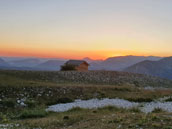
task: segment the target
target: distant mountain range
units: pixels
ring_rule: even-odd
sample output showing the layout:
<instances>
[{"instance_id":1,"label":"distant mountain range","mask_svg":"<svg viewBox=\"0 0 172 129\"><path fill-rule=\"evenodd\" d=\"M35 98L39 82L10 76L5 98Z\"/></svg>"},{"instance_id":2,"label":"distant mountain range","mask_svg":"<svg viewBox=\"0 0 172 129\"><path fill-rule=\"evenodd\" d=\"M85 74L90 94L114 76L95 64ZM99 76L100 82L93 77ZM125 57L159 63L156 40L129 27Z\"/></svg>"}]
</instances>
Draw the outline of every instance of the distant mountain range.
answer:
<instances>
[{"instance_id":1,"label":"distant mountain range","mask_svg":"<svg viewBox=\"0 0 172 129\"><path fill-rule=\"evenodd\" d=\"M9 57L1 57L0 63L0 67L2 70L2 68L22 70L47 70L56 71L60 69L60 66L64 64L66 60L62 59L52 59L34 58L21 58L13 57L15 58ZM108 58L105 60L93 60L87 57L83 59L83 60L87 61L90 65L89 69L92 70L113 70L120 71L132 65L145 60L150 60L155 61L161 59L160 57L155 57L151 56L147 57L141 56L122 56L118 57L112 57Z\"/></svg>"},{"instance_id":2,"label":"distant mountain range","mask_svg":"<svg viewBox=\"0 0 172 129\"><path fill-rule=\"evenodd\" d=\"M62 65L67 61L61 60L49 60L36 66L33 68L40 70L44 70L49 71L47 70L56 71L60 70L61 65Z\"/></svg>"},{"instance_id":3,"label":"distant mountain range","mask_svg":"<svg viewBox=\"0 0 172 129\"><path fill-rule=\"evenodd\" d=\"M41 60L33 58L31 58L27 59L14 60L7 62L9 63L13 66L18 67L32 67L40 64L41 62L42 64Z\"/></svg>"},{"instance_id":4,"label":"distant mountain range","mask_svg":"<svg viewBox=\"0 0 172 129\"><path fill-rule=\"evenodd\" d=\"M156 76L164 78L172 79L172 57L166 57L168 58L164 58L158 61L154 61L146 60L133 65L123 70L125 71L134 73L138 73L150 75Z\"/></svg>"},{"instance_id":5,"label":"distant mountain range","mask_svg":"<svg viewBox=\"0 0 172 129\"><path fill-rule=\"evenodd\" d=\"M96 62L94 61L90 63L90 69L93 70L110 70L121 71L126 68L139 62L146 60L156 61L162 59L161 57L149 56L148 57L142 56L134 56L128 55L130 56L126 56L112 57L106 59L106 60L98 62L96 60Z\"/></svg>"},{"instance_id":6,"label":"distant mountain range","mask_svg":"<svg viewBox=\"0 0 172 129\"><path fill-rule=\"evenodd\" d=\"M10 67L10 65L4 60L0 58L0 67Z\"/></svg>"},{"instance_id":7,"label":"distant mountain range","mask_svg":"<svg viewBox=\"0 0 172 129\"><path fill-rule=\"evenodd\" d=\"M111 57L104 60L93 60L87 57L83 59L83 60L87 61L90 65L89 70L100 70L119 71L125 71L129 72L145 74L157 76L165 78L172 79L172 57L162 58L163 57L147 56L149 57L141 56L121 56L117 57ZM20 58L14 57L16 58L8 57L0 57L0 69L20 70L24 70L51 71L56 71L60 70L61 65L63 65L66 61L67 60L61 59L54 59L34 58Z\"/></svg>"}]
</instances>

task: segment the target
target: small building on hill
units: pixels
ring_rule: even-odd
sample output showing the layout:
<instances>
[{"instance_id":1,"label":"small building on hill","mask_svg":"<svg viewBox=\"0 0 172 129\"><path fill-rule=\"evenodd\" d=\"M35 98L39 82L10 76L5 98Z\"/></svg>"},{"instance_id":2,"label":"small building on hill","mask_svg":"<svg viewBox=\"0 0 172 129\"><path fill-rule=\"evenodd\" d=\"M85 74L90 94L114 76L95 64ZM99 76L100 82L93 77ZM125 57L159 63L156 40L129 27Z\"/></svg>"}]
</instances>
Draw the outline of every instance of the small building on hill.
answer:
<instances>
[{"instance_id":1,"label":"small building on hill","mask_svg":"<svg viewBox=\"0 0 172 129\"><path fill-rule=\"evenodd\" d=\"M71 60L67 61L62 67L61 65L61 71L68 71L72 70L79 71L88 71L88 67L89 65L86 61L82 60Z\"/></svg>"}]
</instances>

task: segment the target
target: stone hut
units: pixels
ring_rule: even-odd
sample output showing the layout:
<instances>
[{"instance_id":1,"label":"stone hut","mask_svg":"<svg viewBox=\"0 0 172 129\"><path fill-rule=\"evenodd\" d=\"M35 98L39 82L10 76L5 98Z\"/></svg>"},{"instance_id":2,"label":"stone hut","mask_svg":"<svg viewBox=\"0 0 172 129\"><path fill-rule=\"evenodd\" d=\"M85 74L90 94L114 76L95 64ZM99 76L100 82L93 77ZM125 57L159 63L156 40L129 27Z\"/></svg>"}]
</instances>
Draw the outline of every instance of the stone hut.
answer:
<instances>
[{"instance_id":1,"label":"stone hut","mask_svg":"<svg viewBox=\"0 0 172 129\"><path fill-rule=\"evenodd\" d=\"M66 62L62 67L66 67L70 66L71 68L71 65L74 69L72 70L81 71L88 71L88 67L89 65L86 61L82 60L70 60Z\"/></svg>"}]
</instances>

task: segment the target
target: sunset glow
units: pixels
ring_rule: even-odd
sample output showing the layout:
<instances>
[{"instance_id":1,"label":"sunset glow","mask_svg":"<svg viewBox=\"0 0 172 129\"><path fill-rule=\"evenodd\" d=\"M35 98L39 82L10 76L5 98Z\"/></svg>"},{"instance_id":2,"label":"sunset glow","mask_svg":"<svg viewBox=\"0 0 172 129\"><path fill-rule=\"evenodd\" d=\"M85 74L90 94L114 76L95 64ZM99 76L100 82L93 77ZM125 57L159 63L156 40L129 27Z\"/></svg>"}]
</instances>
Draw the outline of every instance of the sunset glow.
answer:
<instances>
[{"instance_id":1,"label":"sunset glow","mask_svg":"<svg viewBox=\"0 0 172 129\"><path fill-rule=\"evenodd\" d=\"M52 58L81 59L85 57L89 57L93 59L104 59L108 57L129 55L158 56L172 56L172 16L171 14L172 10L171 6L172 2L171 0L146 0L142 1L134 0L85 0L87 1L75 0L70 1L52 0L49 1L45 0L18 0L9 2L10 1L5 1L0 1L0 15L1 19L0 24L0 56L20 56Z\"/></svg>"}]
</instances>

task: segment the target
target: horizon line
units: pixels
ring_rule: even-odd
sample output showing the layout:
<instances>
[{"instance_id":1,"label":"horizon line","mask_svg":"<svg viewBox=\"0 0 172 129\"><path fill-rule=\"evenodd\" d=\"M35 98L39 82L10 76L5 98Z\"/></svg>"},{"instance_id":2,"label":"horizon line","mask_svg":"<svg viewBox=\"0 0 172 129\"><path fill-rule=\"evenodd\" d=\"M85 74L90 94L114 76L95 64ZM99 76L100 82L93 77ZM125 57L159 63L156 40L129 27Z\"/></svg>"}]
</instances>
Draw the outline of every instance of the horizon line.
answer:
<instances>
[{"instance_id":1,"label":"horizon line","mask_svg":"<svg viewBox=\"0 0 172 129\"><path fill-rule=\"evenodd\" d=\"M141 57L158 57L163 58L168 57L172 57L172 55L170 56L160 56L156 55L158 56L154 55L147 55L149 56L141 55L128 55L114 56L110 56L104 59L94 59L90 57L76 58L67 58L63 57L65 58L61 57L48 57L34 56L13 56L9 55L11 56L5 55L0 55L1 58L35 58L50 59L59 59L68 60L69 59L82 60L80 59L84 60L82 59L87 58L91 60L105 60L109 58L122 57L132 56Z\"/></svg>"}]
</instances>

